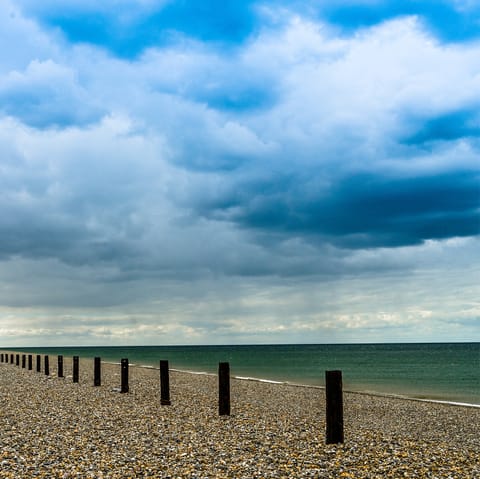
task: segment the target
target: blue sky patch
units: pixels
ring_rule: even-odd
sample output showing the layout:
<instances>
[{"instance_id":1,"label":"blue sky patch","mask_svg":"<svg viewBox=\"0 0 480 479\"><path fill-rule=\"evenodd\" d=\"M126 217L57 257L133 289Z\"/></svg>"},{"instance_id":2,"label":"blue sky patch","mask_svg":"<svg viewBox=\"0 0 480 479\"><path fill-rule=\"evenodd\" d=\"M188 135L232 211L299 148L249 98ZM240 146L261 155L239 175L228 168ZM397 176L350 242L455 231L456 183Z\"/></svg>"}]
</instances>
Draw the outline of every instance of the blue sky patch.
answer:
<instances>
[{"instance_id":1,"label":"blue sky patch","mask_svg":"<svg viewBox=\"0 0 480 479\"><path fill-rule=\"evenodd\" d=\"M407 144L420 144L435 141L451 141L463 138L474 137L480 136L480 117L477 109L469 109L467 110L461 110L425 120L421 127L412 135L405 140ZM415 123L414 119L412 122Z\"/></svg>"},{"instance_id":2,"label":"blue sky patch","mask_svg":"<svg viewBox=\"0 0 480 479\"><path fill-rule=\"evenodd\" d=\"M98 11L80 5L63 11L57 8L47 9L39 14L42 21L51 27L60 29L71 43L89 43L105 49L120 57L134 58L150 47L160 47L173 41L180 35L205 42L217 43L228 46L240 43L248 37L256 27L255 14L250 2L237 2L233 0L207 0L200 2L181 1L170 2L152 9L140 10L133 14L125 14L121 9L118 13L112 5L111 11L103 9Z\"/></svg>"},{"instance_id":3,"label":"blue sky patch","mask_svg":"<svg viewBox=\"0 0 480 479\"><path fill-rule=\"evenodd\" d=\"M400 16L413 15L419 16L435 35L447 42L455 42L475 39L480 37L480 6L460 9L452 0L393 0L381 0L372 2L353 1L347 2L331 2L319 7L319 15L346 32L351 32L361 28L370 27L374 25Z\"/></svg>"}]
</instances>

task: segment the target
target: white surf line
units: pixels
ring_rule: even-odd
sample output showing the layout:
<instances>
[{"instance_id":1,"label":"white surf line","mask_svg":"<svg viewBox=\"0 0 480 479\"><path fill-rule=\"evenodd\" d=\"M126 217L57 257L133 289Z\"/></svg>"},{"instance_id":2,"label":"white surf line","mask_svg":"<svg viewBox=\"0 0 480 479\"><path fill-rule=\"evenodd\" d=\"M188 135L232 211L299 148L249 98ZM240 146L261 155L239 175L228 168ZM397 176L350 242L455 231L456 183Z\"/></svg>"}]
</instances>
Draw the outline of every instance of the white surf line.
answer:
<instances>
[{"instance_id":1,"label":"white surf line","mask_svg":"<svg viewBox=\"0 0 480 479\"><path fill-rule=\"evenodd\" d=\"M174 371L174 372L190 374L195 375L214 376L215 376L218 374L201 371L183 370L172 368L170 368L170 371Z\"/></svg>"},{"instance_id":2,"label":"white surf line","mask_svg":"<svg viewBox=\"0 0 480 479\"><path fill-rule=\"evenodd\" d=\"M417 398L417 397L391 393L384 393L373 391L371 391L343 390L346 392L352 394L368 395L387 398L408 400L413 401L421 402L434 403L457 406L467 407L474 408L480 408L480 404L460 402L456 401L441 400L437 399L429 398Z\"/></svg>"},{"instance_id":3,"label":"white surf line","mask_svg":"<svg viewBox=\"0 0 480 479\"><path fill-rule=\"evenodd\" d=\"M288 383L281 381L271 380L253 377L233 376L231 377L239 380L243 380L257 382L273 384L288 384Z\"/></svg>"},{"instance_id":4,"label":"white surf line","mask_svg":"<svg viewBox=\"0 0 480 479\"><path fill-rule=\"evenodd\" d=\"M480 404L468 403L455 401L441 400L425 398L418 398L411 396L389 393L384 393L373 391L361 391L344 389L344 392L350 394L357 394L366 395L389 398L409 400L422 402L443 404L457 406L476 408L480 408ZM235 379L265 383L285 385L296 387L325 390L325 386L294 383L286 381L279 381L263 379L253 377L233 376Z\"/></svg>"}]
</instances>

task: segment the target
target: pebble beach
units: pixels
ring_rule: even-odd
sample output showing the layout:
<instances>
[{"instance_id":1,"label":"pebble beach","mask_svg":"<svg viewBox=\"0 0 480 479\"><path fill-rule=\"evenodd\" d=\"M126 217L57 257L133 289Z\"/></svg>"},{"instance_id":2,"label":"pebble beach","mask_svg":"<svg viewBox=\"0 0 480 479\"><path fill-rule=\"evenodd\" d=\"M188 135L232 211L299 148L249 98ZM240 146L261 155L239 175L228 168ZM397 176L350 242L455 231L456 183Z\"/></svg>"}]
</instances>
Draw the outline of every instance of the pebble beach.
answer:
<instances>
[{"instance_id":1,"label":"pebble beach","mask_svg":"<svg viewBox=\"0 0 480 479\"><path fill-rule=\"evenodd\" d=\"M120 365L102 363L102 386L93 387L93 360L80 359L80 383L72 383L72 359L64 358L64 379L56 376L56 356L50 358L50 375L7 363L0 363L0 478L237 478L443 478L480 479L480 408L435 403L357 393L344 393L345 443L333 445L325 445L325 393L319 388L231 379L231 416L218 416L218 377L175 371L170 372L170 406L160 405L159 370L129 366L129 393L120 394Z\"/></svg>"}]
</instances>

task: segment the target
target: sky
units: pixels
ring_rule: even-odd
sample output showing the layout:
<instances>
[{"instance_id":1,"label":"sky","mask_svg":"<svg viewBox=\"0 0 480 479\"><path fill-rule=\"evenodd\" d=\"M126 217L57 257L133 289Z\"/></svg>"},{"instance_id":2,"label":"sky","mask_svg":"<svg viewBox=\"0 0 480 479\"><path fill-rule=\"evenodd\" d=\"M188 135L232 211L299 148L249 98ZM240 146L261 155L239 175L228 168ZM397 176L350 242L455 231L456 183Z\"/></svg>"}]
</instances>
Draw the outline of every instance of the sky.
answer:
<instances>
[{"instance_id":1,"label":"sky","mask_svg":"<svg viewBox=\"0 0 480 479\"><path fill-rule=\"evenodd\" d=\"M321 0L102 0L0 0L0 346L27 346L480 341L480 4L473 0L348 0L341 2Z\"/></svg>"}]
</instances>

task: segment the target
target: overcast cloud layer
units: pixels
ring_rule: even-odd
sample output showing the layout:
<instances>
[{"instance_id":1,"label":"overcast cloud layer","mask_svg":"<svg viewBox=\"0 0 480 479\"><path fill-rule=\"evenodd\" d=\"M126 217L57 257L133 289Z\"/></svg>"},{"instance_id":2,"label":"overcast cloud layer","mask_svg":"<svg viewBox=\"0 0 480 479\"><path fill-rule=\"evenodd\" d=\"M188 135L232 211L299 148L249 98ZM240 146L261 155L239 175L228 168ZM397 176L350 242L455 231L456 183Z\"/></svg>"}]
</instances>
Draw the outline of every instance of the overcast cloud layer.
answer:
<instances>
[{"instance_id":1,"label":"overcast cloud layer","mask_svg":"<svg viewBox=\"0 0 480 479\"><path fill-rule=\"evenodd\" d=\"M414 1L355 0L339 2L205 0L201 2L160 0L112 1L3 0L0 4L0 339L4 346L46 345L432 341L480 341L480 8L476 2L456 0Z\"/></svg>"}]
</instances>

